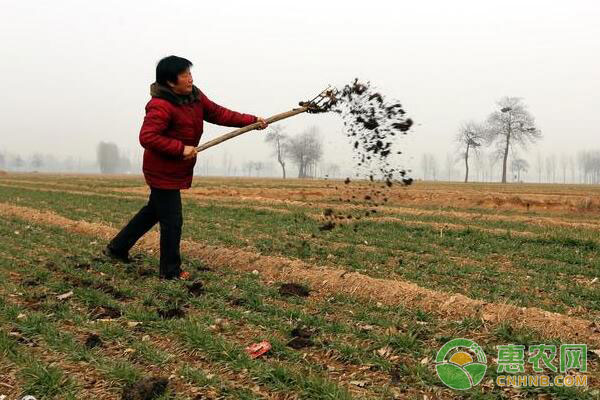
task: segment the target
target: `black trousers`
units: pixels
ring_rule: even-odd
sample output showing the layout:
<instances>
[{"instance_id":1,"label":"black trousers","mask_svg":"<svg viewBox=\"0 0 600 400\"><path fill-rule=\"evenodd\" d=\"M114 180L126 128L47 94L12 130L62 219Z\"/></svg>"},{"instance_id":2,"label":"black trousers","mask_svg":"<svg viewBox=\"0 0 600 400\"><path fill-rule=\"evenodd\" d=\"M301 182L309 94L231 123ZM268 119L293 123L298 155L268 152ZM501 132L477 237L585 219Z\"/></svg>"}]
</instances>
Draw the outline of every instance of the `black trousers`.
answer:
<instances>
[{"instance_id":1,"label":"black trousers","mask_svg":"<svg viewBox=\"0 0 600 400\"><path fill-rule=\"evenodd\" d=\"M160 265L159 276L166 278L172 278L178 276L181 271L180 243L183 223L181 197L179 190L151 188L151 192L148 203L143 207L139 211L115 237L109 242L108 247L115 253L126 257L129 251L140 238L158 222L160 226Z\"/></svg>"}]
</instances>

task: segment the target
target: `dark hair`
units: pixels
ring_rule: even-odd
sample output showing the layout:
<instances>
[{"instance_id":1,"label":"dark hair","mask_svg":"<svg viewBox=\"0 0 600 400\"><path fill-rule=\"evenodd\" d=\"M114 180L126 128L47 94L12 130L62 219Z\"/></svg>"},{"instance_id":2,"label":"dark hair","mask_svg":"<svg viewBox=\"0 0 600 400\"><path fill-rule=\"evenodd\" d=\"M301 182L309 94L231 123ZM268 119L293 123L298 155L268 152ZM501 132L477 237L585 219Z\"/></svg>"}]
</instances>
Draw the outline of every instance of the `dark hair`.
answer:
<instances>
[{"instance_id":1,"label":"dark hair","mask_svg":"<svg viewBox=\"0 0 600 400\"><path fill-rule=\"evenodd\" d=\"M178 75L193 65L192 62L184 58L172 55L160 60L156 67L156 82L162 85L168 86L167 81L176 84L178 80Z\"/></svg>"}]
</instances>

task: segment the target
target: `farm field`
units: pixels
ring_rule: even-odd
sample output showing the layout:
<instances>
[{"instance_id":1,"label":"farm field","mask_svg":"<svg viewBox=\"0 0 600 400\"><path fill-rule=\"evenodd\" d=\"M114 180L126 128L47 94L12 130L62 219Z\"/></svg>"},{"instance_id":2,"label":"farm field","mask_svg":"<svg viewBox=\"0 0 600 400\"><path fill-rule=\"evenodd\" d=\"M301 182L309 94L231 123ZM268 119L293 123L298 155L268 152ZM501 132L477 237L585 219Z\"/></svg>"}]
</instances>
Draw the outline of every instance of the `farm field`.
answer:
<instances>
[{"instance_id":1,"label":"farm field","mask_svg":"<svg viewBox=\"0 0 600 400\"><path fill-rule=\"evenodd\" d=\"M407 187L367 181L225 178L195 178L192 189L181 192L184 206L183 267L192 274L192 282L158 280L158 228L154 228L133 250L133 264L113 263L100 255L108 240L147 202L148 190L142 177L86 175L0 174L0 394L10 399L28 394L40 399L121 399L128 392L149 377L160 377L167 388L161 399L596 399L600 396L600 186L579 185L443 183L419 182ZM587 343L587 388L501 388L495 383L499 344L548 344ZM448 340L463 337L477 342L484 350L489 364L482 385L460 392L446 387L435 372L436 353ZM273 349L254 360L248 356L245 347L267 339Z\"/></svg>"}]
</instances>

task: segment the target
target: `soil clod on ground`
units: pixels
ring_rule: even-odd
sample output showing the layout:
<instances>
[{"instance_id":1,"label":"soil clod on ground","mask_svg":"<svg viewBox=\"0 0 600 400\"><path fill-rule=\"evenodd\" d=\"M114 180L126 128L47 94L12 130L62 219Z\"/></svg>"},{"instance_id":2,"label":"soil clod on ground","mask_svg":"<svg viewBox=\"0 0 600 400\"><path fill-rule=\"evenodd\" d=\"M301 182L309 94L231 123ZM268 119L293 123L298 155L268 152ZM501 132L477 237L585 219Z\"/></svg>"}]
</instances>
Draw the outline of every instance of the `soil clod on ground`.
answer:
<instances>
[{"instance_id":1,"label":"soil clod on ground","mask_svg":"<svg viewBox=\"0 0 600 400\"><path fill-rule=\"evenodd\" d=\"M287 344L287 346L297 350L303 348L312 346L313 344L312 340L310 338L300 337L294 337L294 338L290 340Z\"/></svg>"},{"instance_id":2,"label":"soil clod on ground","mask_svg":"<svg viewBox=\"0 0 600 400\"><path fill-rule=\"evenodd\" d=\"M234 306L242 306L247 304L247 303L246 299L242 298L234 298L230 300L230 304Z\"/></svg>"},{"instance_id":3,"label":"soil clod on ground","mask_svg":"<svg viewBox=\"0 0 600 400\"><path fill-rule=\"evenodd\" d=\"M85 343L85 347L89 349L102 346L102 341L98 334L90 334L86 339Z\"/></svg>"},{"instance_id":4,"label":"soil clod on ground","mask_svg":"<svg viewBox=\"0 0 600 400\"><path fill-rule=\"evenodd\" d=\"M334 229L336 225L335 223L331 221L327 221L327 222L319 227L319 230L322 231L329 231Z\"/></svg>"},{"instance_id":5,"label":"soil clod on ground","mask_svg":"<svg viewBox=\"0 0 600 400\"><path fill-rule=\"evenodd\" d=\"M122 312L118 309L114 307L110 306L99 306L92 311L92 315L93 319L114 319L122 317Z\"/></svg>"},{"instance_id":6,"label":"soil clod on ground","mask_svg":"<svg viewBox=\"0 0 600 400\"><path fill-rule=\"evenodd\" d=\"M298 326L293 329L290 333L291 337L311 338L315 333L315 331L306 327Z\"/></svg>"},{"instance_id":7,"label":"soil clod on ground","mask_svg":"<svg viewBox=\"0 0 600 400\"><path fill-rule=\"evenodd\" d=\"M158 309L157 312L160 317L164 319L172 319L181 318L185 317L185 312L182 308L178 307L171 307L173 308L162 309Z\"/></svg>"},{"instance_id":8,"label":"soil clod on ground","mask_svg":"<svg viewBox=\"0 0 600 400\"><path fill-rule=\"evenodd\" d=\"M197 297L203 295L205 292L204 286L202 282L198 280L197 280L187 286L188 292L192 295Z\"/></svg>"},{"instance_id":9,"label":"soil clod on ground","mask_svg":"<svg viewBox=\"0 0 600 400\"><path fill-rule=\"evenodd\" d=\"M286 296L294 296L305 297L309 296L309 289L302 285L294 283L285 283L280 286L279 291L280 294Z\"/></svg>"},{"instance_id":10,"label":"soil clod on ground","mask_svg":"<svg viewBox=\"0 0 600 400\"><path fill-rule=\"evenodd\" d=\"M125 387L122 394L122 400L150 400L155 399L163 395L166 390L168 383L168 379L159 377L142 378L136 382Z\"/></svg>"}]
</instances>

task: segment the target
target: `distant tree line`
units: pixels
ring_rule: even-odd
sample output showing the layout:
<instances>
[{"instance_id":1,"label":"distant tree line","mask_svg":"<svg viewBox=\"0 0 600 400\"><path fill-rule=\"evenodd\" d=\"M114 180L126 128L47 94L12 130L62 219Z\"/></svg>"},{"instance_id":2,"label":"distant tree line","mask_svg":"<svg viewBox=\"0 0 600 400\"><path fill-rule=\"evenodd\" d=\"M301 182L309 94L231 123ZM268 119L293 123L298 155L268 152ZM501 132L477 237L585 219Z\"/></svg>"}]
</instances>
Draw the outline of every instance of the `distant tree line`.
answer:
<instances>
[{"instance_id":1,"label":"distant tree line","mask_svg":"<svg viewBox=\"0 0 600 400\"><path fill-rule=\"evenodd\" d=\"M572 154L543 154L539 151L532 160L518 156L511 159L509 163L509 173L507 177L508 182L561 183L600 184L600 149L582 151ZM465 174L464 157L458 163L456 153L447 153L445 162L442 168L437 156L431 153L426 153L421 156L421 172L419 178L427 180L443 180L452 181L465 180ZM492 182L502 180L502 171L498 167L501 161L495 157L494 150L488 152L484 151L474 152L469 158L469 181Z\"/></svg>"}]
</instances>

